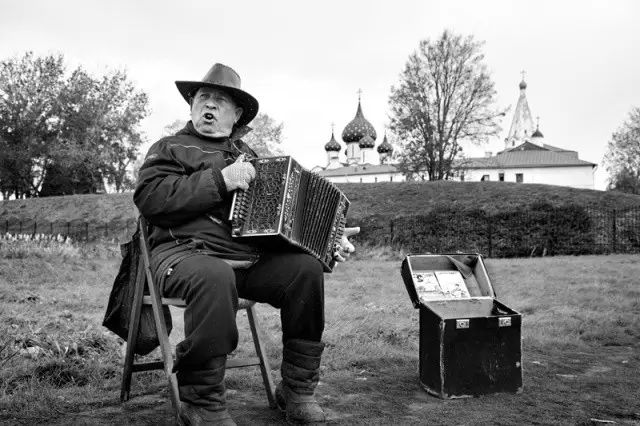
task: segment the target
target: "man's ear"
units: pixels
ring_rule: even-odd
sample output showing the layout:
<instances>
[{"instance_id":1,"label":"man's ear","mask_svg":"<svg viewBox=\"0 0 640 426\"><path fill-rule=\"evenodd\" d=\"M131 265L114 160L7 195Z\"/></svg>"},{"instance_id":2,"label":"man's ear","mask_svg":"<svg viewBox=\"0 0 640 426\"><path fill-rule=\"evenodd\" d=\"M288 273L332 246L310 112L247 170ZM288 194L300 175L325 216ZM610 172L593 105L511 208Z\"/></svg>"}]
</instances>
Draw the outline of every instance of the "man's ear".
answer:
<instances>
[{"instance_id":1,"label":"man's ear","mask_svg":"<svg viewBox=\"0 0 640 426\"><path fill-rule=\"evenodd\" d=\"M241 117L243 113L243 108L239 107L236 107L236 111L235 109L236 114L236 118L235 122L237 123L238 121Z\"/></svg>"}]
</instances>

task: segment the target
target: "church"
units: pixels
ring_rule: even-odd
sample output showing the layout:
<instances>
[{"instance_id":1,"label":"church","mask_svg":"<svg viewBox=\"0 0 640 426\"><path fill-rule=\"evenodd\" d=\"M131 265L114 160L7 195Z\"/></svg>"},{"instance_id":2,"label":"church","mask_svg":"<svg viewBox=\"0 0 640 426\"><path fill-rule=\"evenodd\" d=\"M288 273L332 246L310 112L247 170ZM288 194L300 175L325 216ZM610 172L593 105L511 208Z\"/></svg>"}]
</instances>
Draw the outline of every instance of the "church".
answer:
<instances>
[{"instance_id":1,"label":"church","mask_svg":"<svg viewBox=\"0 0 640 426\"><path fill-rule=\"evenodd\" d=\"M364 116L359 98L355 117L345 127L342 133L342 139L346 146L344 153L347 162L340 161L340 153L343 147L335 138L333 129L329 142L325 144L324 148L327 153L327 164L324 168L318 166L310 170L336 183L395 182L404 181L405 177L392 161L393 147L388 141L386 133L381 143L376 147L377 134L372 124Z\"/></svg>"},{"instance_id":2,"label":"church","mask_svg":"<svg viewBox=\"0 0 640 426\"><path fill-rule=\"evenodd\" d=\"M500 181L557 185L588 189L594 189L594 173L597 165L580 159L577 152L546 144L538 123L534 126L526 95L527 85L523 78L519 85L520 93L503 150L494 155L488 153L483 157L459 158L455 166L457 170L455 181ZM345 152L346 162L340 160L341 145L335 138L333 130L330 140L324 146L327 156L327 163L325 167L316 167L311 170L335 183L394 182L407 180L392 159L393 146L388 142L386 132L381 143L376 147L377 134L374 128L364 116L359 98L356 114L353 120L346 125L342 133L342 139L346 146Z\"/></svg>"}]
</instances>

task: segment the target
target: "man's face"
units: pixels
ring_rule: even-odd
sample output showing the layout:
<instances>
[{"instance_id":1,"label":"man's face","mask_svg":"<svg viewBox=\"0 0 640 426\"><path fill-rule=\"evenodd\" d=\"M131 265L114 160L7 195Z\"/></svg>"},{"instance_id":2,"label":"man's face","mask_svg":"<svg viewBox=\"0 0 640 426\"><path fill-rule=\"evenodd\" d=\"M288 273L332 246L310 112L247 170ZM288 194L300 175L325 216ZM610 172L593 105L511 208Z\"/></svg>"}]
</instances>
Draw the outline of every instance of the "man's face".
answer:
<instances>
[{"instance_id":1,"label":"man's face","mask_svg":"<svg viewBox=\"0 0 640 426\"><path fill-rule=\"evenodd\" d=\"M191 108L191 118L194 126L197 132L205 136L214 137L230 136L233 126L242 115L243 109L237 106L231 96L219 89L208 87L202 87L196 93L193 98Z\"/></svg>"}]
</instances>

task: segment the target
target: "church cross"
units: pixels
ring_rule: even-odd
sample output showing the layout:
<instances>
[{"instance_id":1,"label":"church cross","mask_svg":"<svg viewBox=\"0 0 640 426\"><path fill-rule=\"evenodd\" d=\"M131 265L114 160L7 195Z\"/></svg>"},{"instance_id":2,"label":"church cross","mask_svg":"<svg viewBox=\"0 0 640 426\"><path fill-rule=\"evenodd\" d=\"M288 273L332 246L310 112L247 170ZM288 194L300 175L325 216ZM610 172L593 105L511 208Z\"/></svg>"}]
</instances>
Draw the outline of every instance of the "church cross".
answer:
<instances>
[{"instance_id":1,"label":"church cross","mask_svg":"<svg viewBox=\"0 0 640 426\"><path fill-rule=\"evenodd\" d=\"M358 94L358 98L360 102L361 98L362 90L360 89L359 88L357 92Z\"/></svg>"},{"instance_id":2,"label":"church cross","mask_svg":"<svg viewBox=\"0 0 640 426\"><path fill-rule=\"evenodd\" d=\"M526 73L523 69L521 72L522 76L522 80L524 81L525 79L525 75Z\"/></svg>"}]
</instances>

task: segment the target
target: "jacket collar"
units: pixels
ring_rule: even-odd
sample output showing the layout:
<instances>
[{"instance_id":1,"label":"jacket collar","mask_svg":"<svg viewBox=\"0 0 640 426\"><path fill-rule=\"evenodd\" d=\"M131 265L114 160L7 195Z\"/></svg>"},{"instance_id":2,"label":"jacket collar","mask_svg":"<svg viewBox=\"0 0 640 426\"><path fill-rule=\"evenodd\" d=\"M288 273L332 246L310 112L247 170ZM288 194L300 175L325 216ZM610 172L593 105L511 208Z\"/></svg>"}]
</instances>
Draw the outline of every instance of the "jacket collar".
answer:
<instances>
[{"instance_id":1,"label":"jacket collar","mask_svg":"<svg viewBox=\"0 0 640 426\"><path fill-rule=\"evenodd\" d=\"M187 134L206 140L214 142L223 142L228 140L232 143L239 140L251 131L252 131L252 128L246 125L241 126L233 129L232 134L228 137L211 137L203 135L197 132L191 120L187 122L186 126L177 133L177 135Z\"/></svg>"}]
</instances>

